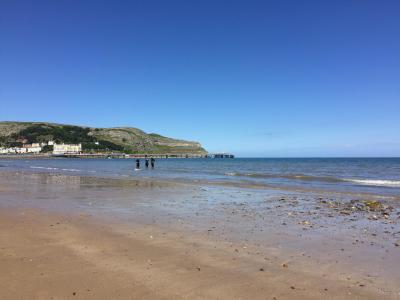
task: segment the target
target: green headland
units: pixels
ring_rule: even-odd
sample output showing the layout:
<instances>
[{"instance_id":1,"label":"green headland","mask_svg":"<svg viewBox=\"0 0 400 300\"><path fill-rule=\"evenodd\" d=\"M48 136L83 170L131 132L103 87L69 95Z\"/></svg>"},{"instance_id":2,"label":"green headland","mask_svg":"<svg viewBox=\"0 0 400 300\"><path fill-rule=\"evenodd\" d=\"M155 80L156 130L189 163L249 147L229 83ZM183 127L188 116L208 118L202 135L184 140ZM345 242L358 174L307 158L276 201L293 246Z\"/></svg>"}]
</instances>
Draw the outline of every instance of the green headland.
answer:
<instances>
[{"instance_id":1,"label":"green headland","mask_svg":"<svg viewBox=\"0 0 400 300\"><path fill-rule=\"evenodd\" d=\"M0 123L0 147L19 147L26 143L41 143L51 141L56 143L75 144L81 143L83 152L99 152L116 151L131 154L177 154L204 155L208 152L197 142L171 138L153 133L147 133L137 128L128 127L100 128L81 126L41 122L19 122L5 121Z\"/></svg>"}]
</instances>

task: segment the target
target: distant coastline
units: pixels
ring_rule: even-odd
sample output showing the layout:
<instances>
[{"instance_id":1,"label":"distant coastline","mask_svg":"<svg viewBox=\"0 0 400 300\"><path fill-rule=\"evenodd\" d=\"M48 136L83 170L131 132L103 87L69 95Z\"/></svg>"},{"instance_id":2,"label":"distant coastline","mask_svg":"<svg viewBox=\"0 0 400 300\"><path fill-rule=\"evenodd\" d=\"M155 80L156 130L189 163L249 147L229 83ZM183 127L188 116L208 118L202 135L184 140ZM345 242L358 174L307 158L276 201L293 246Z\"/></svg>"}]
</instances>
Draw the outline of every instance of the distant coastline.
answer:
<instances>
[{"instance_id":1,"label":"distant coastline","mask_svg":"<svg viewBox=\"0 0 400 300\"><path fill-rule=\"evenodd\" d=\"M73 125L42 122L16 122L6 121L0 123L0 154L27 154L30 152L35 154L52 152L54 154L106 154L111 155L118 153L132 155L164 155L180 157L182 156L193 157L202 157L209 153L197 142L171 138L154 133L147 133L137 128L129 127L98 128L94 127L85 127Z\"/></svg>"}]
</instances>

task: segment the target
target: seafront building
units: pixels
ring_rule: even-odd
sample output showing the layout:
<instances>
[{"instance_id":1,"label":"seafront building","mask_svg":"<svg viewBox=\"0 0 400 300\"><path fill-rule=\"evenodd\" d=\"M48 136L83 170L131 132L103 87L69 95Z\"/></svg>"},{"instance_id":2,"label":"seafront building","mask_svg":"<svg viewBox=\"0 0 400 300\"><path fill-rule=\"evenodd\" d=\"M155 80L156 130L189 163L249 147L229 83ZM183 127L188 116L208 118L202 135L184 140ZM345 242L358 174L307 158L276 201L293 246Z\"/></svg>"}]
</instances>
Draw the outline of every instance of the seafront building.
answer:
<instances>
[{"instance_id":1,"label":"seafront building","mask_svg":"<svg viewBox=\"0 0 400 300\"><path fill-rule=\"evenodd\" d=\"M0 150L0 154L5 154L16 153L15 148L5 148L1 147Z\"/></svg>"},{"instance_id":2,"label":"seafront building","mask_svg":"<svg viewBox=\"0 0 400 300\"><path fill-rule=\"evenodd\" d=\"M78 154L82 152L82 144L57 144L52 141L48 142L36 143L29 144L25 144L21 147L0 147L0 154L37 154L41 152L44 147L48 145L53 147L53 154L57 155L70 154Z\"/></svg>"},{"instance_id":3,"label":"seafront building","mask_svg":"<svg viewBox=\"0 0 400 300\"><path fill-rule=\"evenodd\" d=\"M48 141L48 142L25 144L24 143L22 147L0 147L0 154L36 154L41 152L44 146L50 145L54 145L54 141ZM20 141L27 141L21 139Z\"/></svg>"},{"instance_id":4,"label":"seafront building","mask_svg":"<svg viewBox=\"0 0 400 300\"><path fill-rule=\"evenodd\" d=\"M24 153L40 153L42 149L42 148L39 143L34 143L29 145L25 145L20 149L25 149L26 152Z\"/></svg>"},{"instance_id":5,"label":"seafront building","mask_svg":"<svg viewBox=\"0 0 400 300\"><path fill-rule=\"evenodd\" d=\"M82 150L82 145L80 144L58 144L54 143L53 147L53 154L57 155L68 154L77 154L81 152Z\"/></svg>"},{"instance_id":6,"label":"seafront building","mask_svg":"<svg viewBox=\"0 0 400 300\"><path fill-rule=\"evenodd\" d=\"M33 144L29 145L23 145L23 147L14 147L4 148L0 148L0 154L17 154L32 153L30 154L40 153L42 149L42 147L38 144Z\"/></svg>"}]
</instances>

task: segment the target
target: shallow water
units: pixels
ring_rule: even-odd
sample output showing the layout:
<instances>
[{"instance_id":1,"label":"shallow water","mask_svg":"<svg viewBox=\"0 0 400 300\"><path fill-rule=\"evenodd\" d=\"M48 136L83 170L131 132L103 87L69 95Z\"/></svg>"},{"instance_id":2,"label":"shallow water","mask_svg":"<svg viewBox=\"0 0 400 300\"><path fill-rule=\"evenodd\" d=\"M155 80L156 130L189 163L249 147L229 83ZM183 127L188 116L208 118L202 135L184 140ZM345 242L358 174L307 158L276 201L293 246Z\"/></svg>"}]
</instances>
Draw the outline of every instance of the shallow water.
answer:
<instances>
[{"instance_id":1,"label":"shallow water","mask_svg":"<svg viewBox=\"0 0 400 300\"><path fill-rule=\"evenodd\" d=\"M148 178L210 183L222 183L234 185L240 184L284 188L296 188L312 190L321 190L341 192L367 193L380 195L395 196L400 195L400 158L239 158L235 159L157 159L155 170L145 169L134 171L134 160L130 159L17 159L13 160L7 159L0 160L0 170L32 172L40 172L86 176L121 178ZM142 169L145 163L142 159Z\"/></svg>"}]
</instances>

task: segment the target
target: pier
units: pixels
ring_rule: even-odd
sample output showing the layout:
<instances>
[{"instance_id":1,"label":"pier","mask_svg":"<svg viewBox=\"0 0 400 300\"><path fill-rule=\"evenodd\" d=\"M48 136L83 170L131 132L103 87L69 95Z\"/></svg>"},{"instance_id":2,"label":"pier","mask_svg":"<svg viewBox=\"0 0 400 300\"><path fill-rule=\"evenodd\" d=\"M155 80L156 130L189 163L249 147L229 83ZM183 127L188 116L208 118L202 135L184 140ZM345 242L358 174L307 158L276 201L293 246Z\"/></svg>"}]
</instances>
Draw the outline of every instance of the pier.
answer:
<instances>
[{"instance_id":1,"label":"pier","mask_svg":"<svg viewBox=\"0 0 400 300\"><path fill-rule=\"evenodd\" d=\"M227 158L232 159L235 157L232 153L210 153L205 155L199 154L178 154L174 153L162 154L155 154L151 153L145 154L136 154L114 153L66 153L59 155L51 155L54 157L77 158L141 158L152 157L160 159L161 158L202 158L225 159Z\"/></svg>"},{"instance_id":2,"label":"pier","mask_svg":"<svg viewBox=\"0 0 400 300\"><path fill-rule=\"evenodd\" d=\"M218 159L221 158L231 158L231 159L235 157L233 154L229 153L213 153L215 154L210 154L208 155L209 157Z\"/></svg>"},{"instance_id":3,"label":"pier","mask_svg":"<svg viewBox=\"0 0 400 300\"><path fill-rule=\"evenodd\" d=\"M162 158L206 158L208 155L194 154L177 154L173 153L163 154L155 154L151 153L147 154L136 154L114 153L63 153L65 154L53 155L51 156L53 157L76 158L121 158L119 159L125 158L129 159L130 158L142 158L151 157L159 159Z\"/></svg>"}]
</instances>

